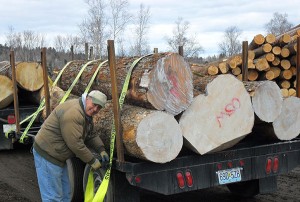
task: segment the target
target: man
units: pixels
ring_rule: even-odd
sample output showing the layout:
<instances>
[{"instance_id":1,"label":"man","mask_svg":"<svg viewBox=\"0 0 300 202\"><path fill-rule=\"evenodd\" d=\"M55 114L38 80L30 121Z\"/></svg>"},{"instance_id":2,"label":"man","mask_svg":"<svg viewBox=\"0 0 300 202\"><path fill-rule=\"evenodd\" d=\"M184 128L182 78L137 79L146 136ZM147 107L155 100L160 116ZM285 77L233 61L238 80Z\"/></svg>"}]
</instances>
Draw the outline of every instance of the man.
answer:
<instances>
[{"instance_id":1,"label":"man","mask_svg":"<svg viewBox=\"0 0 300 202\"><path fill-rule=\"evenodd\" d=\"M109 158L106 152L102 141L97 134L93 135L92 133L93 127L92 116L98 113L101 108L105 106L107 99L106 95L99 91L95 90L89 93L88 95L84 94L78 99L69 100L57 106L45 121L35 138L35 141L33 145L33 151L36 170L42 201L60 201L67 202L71 201L70 196L70 187L66 162L67 159L76 156L84 162L89 164L95 170L101 167L100 161L94 157L90 149L92 149L99 153L103 161L108 161Z\"/></svg>"}]
</instances>

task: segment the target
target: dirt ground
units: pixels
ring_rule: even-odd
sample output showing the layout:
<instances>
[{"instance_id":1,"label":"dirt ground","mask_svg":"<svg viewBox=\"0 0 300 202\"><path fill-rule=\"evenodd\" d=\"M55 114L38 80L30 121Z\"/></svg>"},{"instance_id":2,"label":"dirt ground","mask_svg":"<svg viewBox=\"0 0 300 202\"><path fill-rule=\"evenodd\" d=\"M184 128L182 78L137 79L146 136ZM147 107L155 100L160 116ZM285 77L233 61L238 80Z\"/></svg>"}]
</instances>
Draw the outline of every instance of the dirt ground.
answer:
<instances>
[{"instance_id":1,"label":"dirt ground","mask_svg":"<svg viewBox=\"0 0 300 202\"><path fill-rule=\"evenodd\" d=\"M32 154L30 152L30 148L26 147L27 148L17 148L13 150L5 151L0 151L0 202L14 201L31 202L37 202L41 201L37 182ZM276 193L270 194L262 194L250 199L241 199L234 196L228 191L226 187L219 187L211 189L205 189L200 191L168 197L162 196L144 196L141 201L146 202L150 201L163 202L176 202L185 201L191 202L206 201L215 202L219 201L234 202L238 201L249 202L300 202L300 166L288 174L280 176L278 179L278 189Z\"/></svg>"}]
</instances>

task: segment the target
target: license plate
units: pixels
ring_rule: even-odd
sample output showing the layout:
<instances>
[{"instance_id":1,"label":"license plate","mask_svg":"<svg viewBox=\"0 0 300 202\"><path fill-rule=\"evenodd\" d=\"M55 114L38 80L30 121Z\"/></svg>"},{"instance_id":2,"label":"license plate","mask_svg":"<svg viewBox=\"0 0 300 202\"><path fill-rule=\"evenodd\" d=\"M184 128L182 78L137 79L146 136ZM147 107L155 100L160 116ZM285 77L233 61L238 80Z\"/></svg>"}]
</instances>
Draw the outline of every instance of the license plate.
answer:
<instances>
[{"instance_id":1,"label":"license plate","mask_svg":"<svg viewBox=\"0 0 300 202\"><path fill-rule=\"evenodd\" d=\"M217 171L217 172L219 183L220 184L225 184L241 181L241 172L242 168L235 168L231 169L223 170Z\"/></svg>"},{"instance_id":2,"label":"license plate","mask_svg":"<svg viewBox=\"0 0 300 202\"><path fill-rule=\"evenodd\" d=\"M3 132L6 133L12 131L16 131L16 125L14 124L3 124Z\"/></svg>"}]
</instances>

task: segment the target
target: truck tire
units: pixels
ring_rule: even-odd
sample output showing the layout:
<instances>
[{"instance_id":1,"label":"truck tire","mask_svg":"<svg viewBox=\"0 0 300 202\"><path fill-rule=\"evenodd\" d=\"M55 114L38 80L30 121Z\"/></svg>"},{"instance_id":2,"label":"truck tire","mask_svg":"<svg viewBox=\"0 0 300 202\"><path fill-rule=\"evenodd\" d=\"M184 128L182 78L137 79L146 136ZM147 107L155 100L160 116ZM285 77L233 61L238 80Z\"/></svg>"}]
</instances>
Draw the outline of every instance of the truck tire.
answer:
<instances>
[{"instance_id":1,"label":"truck tire","mask_svg":"<svg viewBox=\"0 0 300 202\"><path fill-rule=\"evenodd\" d=\"M73 157L75 158L68 159L67 162L68 171L70 183L71 191L71 201L74 202L80 202L84 201L83 194L84 193L83 190L82 186L83 180L84 167L85 165L79 158Z\"/></svg>"},{"instance_id":2,"label":"truck tire","mask_svg":"<svg viewBox=\"0 0 300 202\"><path fill-rule=\"evenodd\" d=\"M248 181L245 181L236 183L228 184L227 186L231 193L232 193L238 196L246 198L250 198L255 196L255 195L259 194L259 180L252 180Z\"/></svg>"},{"instance_id":3,"label":"truck tire","mask_svg":"<svg viewBox=\"0 0 300 202\"><path fill-rule=\"evenodd\" d=\"M106 171L106 170L102 168L94 172L93 174L94 184L94 194L95 196L96 192L100 186L105 175ZM113 191L113 189L112 180L110 180L108 188L106 194L105 199L104 197L104 202L114 202ZM91 166L87 164L86 165L84 170L83 181L83 192L85 193L86 188L88 180L88 176L90 172L91 168Z\"/></svg>"}]
</instances>

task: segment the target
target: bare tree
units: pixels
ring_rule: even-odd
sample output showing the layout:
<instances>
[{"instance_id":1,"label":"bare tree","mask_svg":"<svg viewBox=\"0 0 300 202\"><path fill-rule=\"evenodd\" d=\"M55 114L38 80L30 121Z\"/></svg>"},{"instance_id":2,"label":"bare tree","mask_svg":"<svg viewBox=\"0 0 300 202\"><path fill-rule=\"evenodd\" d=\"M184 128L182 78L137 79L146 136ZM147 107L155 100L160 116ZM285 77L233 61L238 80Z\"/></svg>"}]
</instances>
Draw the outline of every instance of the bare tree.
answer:
<instances>
[{"instance_id":1,"label":"bare tree","mask_svg":"<svg viewBox=\"0 0 300 202\"><path fill-rule=\"evenodd\" d=\"M88 15L79 26L82 37L82 41L88 43L94 47L94 50L95 56L101 58L101 56L103 56L105 48L104 49L105 40L107 37L106 29L107 27L107 16L105 13L106 4L105 4L104 0L85 0L89 7L88 14Z\"/></svg>"},{"instance_id":2,"label":"bare tree","mask_svg":"<svg viewBox=\"0 0 300 202\"><path fill-rule=\"evenodd\" d=\"M276 36L282 34L286 32L290 29L292 28L293 24L289 22L288 22L287 16L288 17L287 13L281 14L277 12L276 12L274 13L273 14L273 18L267 23L265 25L266 32L269 33L273 34Z\"/></svg>"},{"instance_id":3,"label":"bare tree","mask_svg":"<svg viewBox=\"0 0 300 202\"><path fill-rule=\"evenodd\" d=\"M179 46L183 46L185 56L188 57L198 57L199 54L205 50L202 47L198 42L195 34L191 36L190 37L188 33L189 27L189 22L187 21L183 21L183 18L179 17L175 23L176 23L176 25L173 31L173 36L171 37L165 37L165 39L168 45L172 51L177 52Z\"/></svg>"},{"instance_id":4,"label":"bare tree","mask_svg":"<svg viewBox=\"0 0 300 202\"><path fill-rule=\"evenodd\" d=\"M138 15L137 14L136 21L133 35L134 37L134 42L130 49L130 53L133 55L141 56L150 52L148 43L147 38L147 32L149 27L148 25L151 14L150 13L150 9L149 7L145 8L146 7L142 4L140 4L140 9Z\"/></svg>"},{"instance_id":5,"label":"bare tree","mask_svg":"<svg viewBox=\"0 0 300 202\"><path fill-rule=\"evenodd\" d=\"M22 32L18 32L18 33L14 31L13 27L9 27L9 31L7 35L6 36L6 43L10 48L15 50L16 52L15 57L16 55L16 60L27 61L31 61L35 60L36 61L40 59L40 48L45 45L44 44L44 36L40 34L34 32L30 30L26 30Z\"/></svg>"},{"instance_id":6,"label":"bare tree","mask_svg":"<svg viewBox=\"0 0 300 202\"><path fill-rule=\"evenodd\" d=\"M132 17L129 13L128 10L129 4L127 0L110 0L111 15L112 15L111 19L111 23L109 23L111 28L112 38L115 41L119 34L123 32L126 26L130 21Z\"/></svg>"},{"instance_id":7,"label":"bare tree","mask_svg":"<svg viewBox=\"0 0 300 202\"><path fill-rule=\"evenodd\" d=\"M220 53L220 54L228 57L236 54L240 53L242 49L241 43L239 40L240 35L241 37L242 32L239 28L235 26L231 26L226 29L224 34L224 38L222 42L217 45L219 45Z\"/></svg>"}]
</instances>

